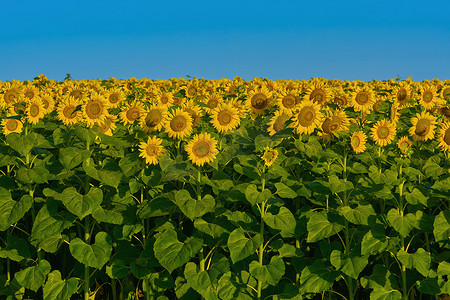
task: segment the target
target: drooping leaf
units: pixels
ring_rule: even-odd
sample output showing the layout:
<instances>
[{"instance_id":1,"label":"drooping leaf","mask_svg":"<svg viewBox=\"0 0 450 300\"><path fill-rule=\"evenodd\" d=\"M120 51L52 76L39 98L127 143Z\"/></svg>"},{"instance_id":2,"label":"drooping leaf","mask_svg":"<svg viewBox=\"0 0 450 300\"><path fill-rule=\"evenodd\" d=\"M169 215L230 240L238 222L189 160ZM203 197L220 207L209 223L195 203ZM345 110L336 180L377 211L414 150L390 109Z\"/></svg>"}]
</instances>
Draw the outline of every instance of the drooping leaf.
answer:
<instances>
[{"instance_id":1,"label":"drooping leaf","mask_svg":"<svg viewBox=\"0 0 450 300\"><path fill-rule=\"evenodd\" d=\"M274 183L277 190L276 194L282 198L287 198L292 199L297 197L297 193L292 189L285 184L280 182Z\"/></svg>"},{"instance_id":2,"label":"drooping leaf","mask_svg":"<svg viewBox=\"0 0 450 300\"><path fill-rule=\"evenodd\" d=\"M99 232L95 237L95 243L91 245L87 244L79 238L72 240L69 247L71 253L73 257L81 263L97 269L101 269L108 261L111 255L112 249L112 241L110 236L105 232Z\"/></svg>"},{"instance_id":3,"label":"drooping leaf","mask_svg":"<svg viewBox=\"0 0 450 300\"><path fill-rule=\"evenodd\" d=\"M345 227L341 224L336 222L330 222L326 213L327 212L314 212L308 221L307 226L308 235L307 238L307 242L312 243L331 236L341 231Z\"/></svg>"},{"instance_id":4,"label":"drooping leaf","mask_svg":"<svg viewBox=\"0 0 450 300\"><path fill-rule=\"evenodd\" d=\"M304 268L301 273L300 280L301 285L300 290L304 293L320 293L330 288L334 283L340 275L340 272L335 271L328 268L324 265L322 261L316 260L313 264Z\"/></svg>"},{"instance_id":5,"label":"drooping leaf","mask_svg":"<svg viewBox=\"0 0 450 300\"><path fill-rule=\"evenodd\" d=\"M383 252L387 248L388 244L388 237L385 235L384 228L380 227L374 227L364 235L361 244L361 255L371 254L372 255Z\"/></svg>"},{"instance_id":6,"label":"drooping leaf","mask_svg":"<svg viewBox=\"0 0 450 300\"><path fill-rule=\"evenodd\" d=\"M416 216L410 213L409 213L405 215L401 215L398 209L393 208L388 212L387 217L387 219L393 228L398 232L404 237L408 236L410 231L415 227L416 223Z\"/></svg>"},{"instance_id":7,"label":"drooping leaf","mask_svg":"<svg viewBox=\"0 0 450 300\"><path fill-rule=\"evenodd\" d=\"M230 233L227 244L229 249L232 262L235 263L255 253L256 249L262 244L263 240L262 236L259 233L252 237L247 237L245 231L241 228L237 228Z\"/></svg>"},{"instance_id":8,"label":"drooping leaf","mask_svg":"<svg viewBox=\"0 0 450 300\"><path fill-rule=\"evenodd\" d=\"M0 231L4 231L12 225L20 220L32 206L33 202L33 198L29 195L23 195L19 201L13 200L10 193L6 188L0 187Z\"/></svg>"},{"instance_id":9,"label":"drooping leaf","mask_svg":"<svg viewBox=\"0 0 450 300\"><path fill-rule=\"evenodd\" d=\"M52 299L65 300L70 299L73 294L76 293L78 286L78 280L75 278L71 278L67 280L62 280L60 271L54 270L49 274L46 282L43 288L43 296L44 300L54 300Z\"/></svg>"},{"instance_id":10,"label":"drooping leaf","mask_svg":"<svg viewBox=\"0 0 450 300\"><path fill-rule=\"evenodd\" d=\"M285 265L283 259L277 256L273 256L270 261L269 265L262 265L257 261L252 261L249 266L249 270L251 275L263 283L268 284L275 286L281 279L285 272Z\"/></svg>"},{"instance_id":11,"label":"drooping leaf","mask_svg":"<svg viewBox=\"0 0 450 300\"><path fill-rule=\"evenodd\" d=\"M245 195L247 200L253 205L262 203L263 202L268 200L272 195L272 194L269 189L264 189L264 190L260 192L254 184L249 184L251 185L248 185L245 191Z\"/></svg>"},{"instance_id":12,"label":"drooping leaf","mask_svg":"<svg viewBox=\"0 0 450 300\"><path fill-rule=\"evenodd\" d=\"M450 210L442 210L436 217L434 223L434 229L433 231L436 241L449 243L450 237Z\"/></svg>"},{"instance_id":13,"label":"drooping leaf","mask_svg":"<svg viewBox=\"0 0 450 300\"><path fill-rule=\"evenodd\" d=\"M18 262L24 260L22 259L32 258L31 253L26 239L19 238L13 235L7 235L7 243L5 248L0 248L0 258L7 258Z\"/></svg>"},{"instance_id":14,"label":"drooping leaf","mask_svg":"<svg viewBox=\"0 0 450 300\"><path fill-rule=\"evenodd\" d=\"M59 152L59 160L64 167L65 168L69 170L73 169L79 165L88 158L90 157L90 151L85 149L81 149L73 147L67 147L65 148L61 148Z\"/></svg>"},{"instance_id":15,"label":"drooping leaf","mask_svg":"<svg viewBox=\"0 0 450 300\"><path fill-rule=\"evenodd\" d=\"M338 212L345 218L350 222L357 225L368 225L369 218L374 216L375 218L376 214L371 204L367 204L369 205L359 205L355 208L351 208L350 206L343 206L338 208Z\"/></svg>"},{"instance_id":16,"label":"drooping leaf","mask_svg":"<svg viewBox=\"0 0 450 300\"><path fill-rule=\"evenodd\" d=\"M362 256L356 255L355 253L345 254L338 250L334 250L331 254L330 259L331 264L337 269L342 271L345 274L355 279L357 279L359 275L364 269L368 263L368 255Z\"/></svg>"},{"instance_id":17,"label":"drooping leaf","mask_svg":"<svg viewBox=\"0 0 450 300\"><path fill-rule=\"evenodd\" d=\"M281 231L282 236L292 236L294 233L296 225L296 220L292 212L288 208L284 207L280 207L278 214L273 214L270 212L265 213L263 218L264 222L270 227L277 230Z\"/></svg>"},{"instance_id":18,"label":"drooping leaf","mask_svg":"<svg viewBox=\"0 0 450 300\"><path fill-rule=\"evenodd\" d=\"M103 198L103 194L101 189L93 187L91 187L89 191L86 195L82 195L78 193L76 187L68 187L61 194L63 203L68 210L75 215L81 220L85 217L90 214L98 208L102 202Z\"/></svg>"},{"instance_id":19,"label":"drooping leaf","mask_svg":"<svg viewBox=\"0 0 450 300\"><path fill-rule=\"evenodd\" d=\"M44 283L47 276L51 269L51 266L49 262L45 260L40 260L38 265L27 268L17 272L14 275L17 281L24 287L28 289L32 290L36 292Z\"/></svg>"}]
</instances>

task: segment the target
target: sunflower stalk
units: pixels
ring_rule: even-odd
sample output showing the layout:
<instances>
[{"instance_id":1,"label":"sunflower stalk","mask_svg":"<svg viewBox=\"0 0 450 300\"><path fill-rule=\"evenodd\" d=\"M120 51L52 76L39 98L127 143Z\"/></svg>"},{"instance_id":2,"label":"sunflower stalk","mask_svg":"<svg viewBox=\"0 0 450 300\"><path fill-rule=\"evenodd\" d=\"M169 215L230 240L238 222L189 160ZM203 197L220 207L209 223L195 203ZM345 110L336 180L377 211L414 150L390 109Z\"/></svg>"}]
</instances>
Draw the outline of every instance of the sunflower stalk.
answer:
<instances>
[{"instance_id":1,"label":"sunflower stalk","mask_svg":"<svg viewBox=\"0 0 450 300\"><path fill-rule=\"evenodd\" d=\"M406 277L406 267L402 262L401 264L401 268L402 288L402 298L403 300L407 300L408 298L407 280ZM404 209L407 208L403 206L403 192L404 180L399 186L399 206L400 214L403 218L404 213ZM402 234L400 236L401 246L401 250L405 251L405 239ZM400 165L399 170L399 177L401 181L402 179L402 165Z\"/></svg>"},{"instance_id":2,"label":"sunflower stalk","mask_svg":"<svg viewBox=\"0 0 450 300\"><path fill-rule=\"evenodd\" d=\"M197 195L197 200L200 201L201 199L201 170L199 166L197 169L197 187L196 191ZM205 271L205 259L203 251L203 246L200 250L199 255L199 262L200 272L203 271Z\"/></svg>"},{"instance_id":3,"label":"sunflower stalk","mask_svg":"<svg viewBox=\"0 0 450 300\"><path fill-rule=\"evenodd\" d=\"M263 240L259 248L258 255L260 267L261 266L263 265L264 244L264 217L266 209L266 201L262 202L260 207L259 208L261 216L260 230L260 234ZM258 279L257 292L258 299L261 299L262 287L262 281ZM265 188L265 164L263 167L262 175L261 192L263 192Z\"/></svg>"}]
</instances>

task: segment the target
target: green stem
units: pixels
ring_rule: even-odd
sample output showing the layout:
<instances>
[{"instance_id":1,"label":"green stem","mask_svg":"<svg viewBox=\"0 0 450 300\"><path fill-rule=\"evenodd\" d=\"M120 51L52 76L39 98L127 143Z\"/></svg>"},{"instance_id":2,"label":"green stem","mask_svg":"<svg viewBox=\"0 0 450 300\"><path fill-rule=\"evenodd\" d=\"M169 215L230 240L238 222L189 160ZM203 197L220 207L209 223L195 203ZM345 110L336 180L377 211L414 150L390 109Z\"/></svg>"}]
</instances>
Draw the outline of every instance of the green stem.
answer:
<instances>
[{"instance_id":1,"label":"green stem","mask_svg":"<svg viewBox=\"0 0 450 300\"><path fill-rule=\"evenodd\" d=\"M401 267L402 287L402 294L403 294L402 298L403 300L407 300L408 298L408 293L406 275L406 268L404 264L402 262ZM403 192L404 180L399 186L399 206L400 214L403 218L405 207L403 205ZM404 237L400 234L401 248L404 252L405 250L405 241ZM399 170L399 178L401 181L402 177L402 165L400 165Z\"/></svg>"},{"instance_id":2,"label":"green stem","mask_svg":"<svg viewBox=\"0 0 450 300\"><path fill-rule=\"evenodd\" d=\"M259 253L258 251L259 259L259 263L261 267L263 264L264 243L264 216L266 207L265 206L266 202L262 202L260 208L261 219L260 228L260 234L263 240L259 248ZM259 299L261 299L262 285L262 281L258 280L257 292L258 298ZM265 166L263 167L262 182L262 192L264 191L265 187Z\"/></svg>"},{"instance_id":3,"label":"green stem","mask_svg":"<svg viewBox=\"0 0 450 300\"><path fill-rule=\"evenodd\" d=\"M7 258L7 282L10 282L11 278L10 268L10 264L11 262L9 258Z\"/></svg>"},{"instance_id":4,"label":"green stem","mask_svg":"<svg viewBox=\"0 0 450 300\"><path fill-rule=\"evenodd\" d=\"M117 296L116 284L116 280L113 278L112 277L111 282L112 296L113 300L117 300L118 299Z\"/></svg>"},{"instance_id":5,"label":"green stem","mask_svg":"<svg viewBox=\"0 0 450 300\"><path fill-rule=\"evenodd\" d=\"M349 224L348 220L345 220L345 253L348 257L350 255L351 243L349 228ZM346 277L347 287L348 287L349 299L352 300L354 299L354 292L355 294L353 283L354 285L354 279L347 275ZM347 154L344 148L343 170L343 180L347 182ZM348 198L347 192L345 189L343 196L343 198L344 206L348 206L349 199Z\"/></svg>"},{"instance_id":6,"label":"green stem","mask_svg":"<svg viewBox=\"0 0 450 300\"><path fill-rule=\"evenodd\" d=\"M203 250L203 248L201 248L199 253L200 267L200 272L203 271L205 271L205 260Z\"/></svg>"},{"instance_id":7,"label":"green stem","mask_svg":"<svg viewBox=\"0 0 450 300\"><path fill-rule=\"evenodd\" d=\"M85 265L84 272L84 300L89 300L89 293L90 283L89 285L90 279L89 266L87 265ZM88 243L89 245L90 237L90 227L89 216L86 216L85 219L85 230L84 239L87 245Z\"/></svg>"}]
</instances>

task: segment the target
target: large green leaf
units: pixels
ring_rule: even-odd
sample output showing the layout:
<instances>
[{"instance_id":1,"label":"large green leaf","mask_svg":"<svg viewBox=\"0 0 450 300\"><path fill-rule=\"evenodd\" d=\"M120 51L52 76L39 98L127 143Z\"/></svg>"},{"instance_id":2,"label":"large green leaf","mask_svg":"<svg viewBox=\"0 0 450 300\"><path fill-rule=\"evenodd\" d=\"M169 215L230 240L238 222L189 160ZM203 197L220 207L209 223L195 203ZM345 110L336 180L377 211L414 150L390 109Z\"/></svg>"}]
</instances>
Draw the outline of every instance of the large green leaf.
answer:
<instances>
[{"instance_id":1,"label":"large green leaf","mask_svg":"<svg viewBox=\"0 0 450 300\"><path fill-rule=\"evenodd\" d=\"M179 242L176 231L172 229L167 229L158 236L155 242L154 246L154 250L155 256L158 260L161 265L171 273L177 268L181 267L191 259L195 254L199 252L203 244L203 240L195 237L190 237L184 242Z\"/></svg>"},{"instance_id":2,"label":"large green leaf","mask_svg":"<svg viewBox=\"0 0 450 300\"><path fill-rule=\"evenodd\" d=\"M436 241L441 242L445 242L449 243L450 241L450 210L442 210L436 217L434 223L434 229L433 231Z\"/></svg>"},{"instance_id":3,"label":"large green leaf","mask_svg":"<svg viewBox=\"0 0 450 300\"><path fill-rule=\"evenodd\" d=\"M259 234L254 235L256 236L251 237L247 237L245 231L241 228L237 228L230 233L227 244L229 249L232 262L235 263L255 253L256 249L263 243L263 237Z\"/></svg>"},{"instance_id":4,"label":"large green leaf","mask_svg":"<svg viewBox=\"0 0 450 300\"><path fill-rule=\"evenodd\" d=\"M270 212L266 213L263 218L264 222L270 227L277 230L281 231L282 236L293 236L296 226L296 220L294 216L291 211L287 208L283 206L284 207L280 207L278 214L273 214Z\"/></svg>"},{"instance_id":5,"label":"large green leaf","mask_svg":"<svg viewBox=\"0 0 450 300\"><path fill-rule=\"evenodd\" d=\"M75 168L88 158L90 157L90 151L85 149L81 149L73 147L69 147L65 148L61 148L59 154L59 160L64 167L65 168L69 170Z\"/></svg>"},{"instance_id":6,"label":"large green leaf","mask_svg":"<svg viewBox=\"0 0 450 300\"><path fill-rule=\"evenodd\" d=\"M78 280L75 278L71 278L67 280L62 280L60 271L56 270L51 272L48 276L47 280L43 288L43 296L44 300L52 300L56 299L61 300L65 300L70 299L73 294L77 292L78 286Z\"/></svg>"},{"instance_id":7,"label":"large green leaf","mask_svg":"<svg viewBox=\"0 0 450 300\"><path fill-rule=\"evenodd\" d=\"M0 248L0 258L7 258L19 262L24 259L31 258L31 254L29 246L26 239L19 238L13 235L7 235L6 240L7 238L6 248Z\"/></svg>"},{"instance_id":8,"label":"large green leaf","mask_svg":"<svg viewBox=\"0 0 450 300\"><path fill-rule=\"evenodd\" d=\"M280 182L274 183L277 190L276 193L278 195L282 198L290 198L292 199L297 197L297 193L292 189L285 184Z\"/></svg>"},{"instance_id":9,"label":"large green leaf","mask_svg":"<svg viewBox=\"0 0 450 300\"><path fill-rule=\"evenodd\" d=\"M336 222L329 222L328 216L326 212L322 211L323 212L314 212L308 221L307 226L308 235L307 238L307 242L312 243L331 236L341 231L345 227L341 224Z\"/></svg>"},{"instance_id":10,"label":"large green leaf","mask_svg":"<svg viewBox=\"0 0 450 300\"><path fill-rule=\"evenodd\" d=\"M202 217L205 213L212 212L214 208L215 204L214 198L210 195L206 195L200 199L195 199L191 197L189 191L183 189L176 192L175 197L175 202L177 205L186 216L192 220Z\"/></svg>"},{"instance_id":11,"label":"large green leaf","mask_svg":"<svg viewBox=\"0 0 450 300\"><path fill-rule=\"evenodd\" d=\"M357 225L368 225L369 219L371 217L375 218L376 214L371 204L367 204L369 205L359 205L355 208L351 208L350 206L343 206L338 208L338 212L345 218L350 222Z\"/></svg>"},{"instance_id":12,"label":"large green leaf","mask_svg":"<svg viewBox=\"0 0 450 300\"><path fill-rule=\"evenodd\" d=\"M31 151L34 145L34 136L28 135L22 135L14 132L9 134L6 137L6 141L10 146L13 149L19 153L20 155L25 156Z\"/></svg>"},{"instance_id":13,"label":"large green leaf","mask_svg":"<svg viewBox=\"0 0 450 300\"><path fill-rule=\"evenodd\" d=\"M283 259L277 256L273 256L270 261L269 265L262 265L257 261L252 261L249 266L249 270L251 275L260 281L265 284L269 284L275 286L281 279L285 272L285 265Z\"/></svg>"},{"instance_id":14,"label":"large green leaf","mask_svg":"<svg viewBox=\"0 0 450 300\"><path fill-rule=\"evenodd\" d=\"M214 300L219 299L213 290L211 280L207 271L199 271L196 264L192 262L188 262L185 267L184 275L189 285L202 296L207 300Z\"/></svg>"},{"instance_id":15,"label":"large green leaf","mask_svg":"<svg viewBox=\"0 0 450 300\"><path fill-rule=\"evenodd\" d=\"M338 278L340 276L340 272L335 271L328 268L324 265L322 261L316 260L313 264L304 268L301 273L300 280L301 285L300 290L304 293L320 293L330 288Z\"/></svg>"},{"instance_id":16,"label":"large green leaf","mask_svg":"<svg viewBox=\"0 0 450 300\"><path fill-rule=\"evenodd\" d=\"M0 231L4 231L10 227L13 224L19 221L32 206L33 202L33 198L29 195L23 195L19 201L14 201L11 196L10 192L6 189L0 186Z\"/></svg>"},{"instance_id":17,"label":"large green leaf","mask_svg":"<svg viewBox=\"0 0 450 300\"><path fill-rule=\"evenodd\" d=\"M385 234L384 228L380 227L375 227L366 233L363 238L361 244L361 255L371 254L372 255L383 252L387 248L389 243L388 238Z\"/></svg>"},{"instance_id":18,"label":"large green leaf","mask_svg":"<svg viewBox=\"0 0 450 300\"><path fill-rule=\"evenodd\" d=\"M101 189L95 187L91 187L87 195L82 195L78 193L76 187L67 187L62 193L62 201L68 210L75 215L81 220L85 217L90 214L98 208L102 202L103 198L103 194Z\"/></svg>"},{"instance_id":19,"label":"large green leaf","mask_svg":"<svg viewBox=\"0 0 450 300\"><path fill-rule=\"evenodd\" d=\"M36 292L44 283L47 276L51 269L51 266L49 262L45 260L40 260L38 265L26 268L22 270L15 273L15 277L18 282L24 287L28 289L32 290Z\"/></svg>"},{"instance_id":20,"label":"large green leaf","mask_svg":"<svg viewBox=\"0 0 450 300\"><path fill-rule=\"evenodd\" d=\"M140 159L138 154L139 153L135 152L133 153L129 153L124 156L119 162L119 166L126 177L130 177L134 175L139 171L143 169L142 168L143 160Z\"/></svg>"},{"instance_id":21,"label":"large green leaf","mask_svg":"<svg viewBox=\"0 0 450 300\"><path fill-rule=\"evenodd\" d=\"M345 274L355 279L357 279L360 273L361 273L368 263L368 255L362 256L357 255L353 253L347 254L343 253L338 250L333 250L330 257L330 261L333 266L337 269L341 271Z\"/></svg>"},{"instance_id":22,"label":"large green leaf","mask_svg":"<svg viewBox=\"0 0 450 300\"><path fill-rule=\"evenodd\" d=\"M400 291L393 289L375 289L371 292L370 296L370 300L402 300L402 295L400 292Z\"/></svg>"},{"instance_id":23,"label":"large green leaf","mask_svg":"<svg viewBox=\"0 0 450 300\"><path fill-rule=\"evenodd\" d=\"M397 257L400 262L406 267L410 269L414 268L424 276L427 276L430 269L431 259L430 253L426 252L423 248L419 248L415 253L411 254L406 252L405 250L401 249L397 252Z\"/></svg>"},{"instance_id":24,"label":"large green leaf","mask_svg":"<svg viewBox=\"0 0 450 300\"><path fill-rule=\"evenodd\" d=\"M354 187L352 183L352 182L343 179L339 179L336 175L330 175L328 181L328 186L332 194L333 193L339 193L353 189Z\"/></svg>"},{"instance_id":25,"label":"large green leaf","mask_svg":"<svg viewBox=\"0 0 450 300\"><path fill-rule=\"evenodd\" d=\"M97 167L92 158L87 158L83 163L83 169L87 175L104 184L116 188L118 188L123 176L122 172L117 163L112 159L105 159L102 163L101 169Z\"/></svg>"},{"instance_id":26,"label":"large green leaf","mask_svg":"<svg viewBox=\"0 0 450 300\"><path fill-rule=\"evenodd\" d=\"M388 213L387 215L387 219L393 228L398 232L404 237L408 237L409 233L416 225L417 219L416 221L416 216L410 213L409 213L405 215L401 215L398 209L392 208Z\"/></svg>"},{"instance_id":27,"label":"large green leaf","mask_svg":"<svg viewBox=\"0 0 450 300\"><path fill-rule=\"evenodd\" d=\"M227 272L221 276L218 282L218 294L220 299L227 300L233 300L237 299L242 300L250 300L255 299L246 293L245 294L246 285L238 282L237 283L236 276L232 276L231 272Z\"/></svg>"},{"instance_id":28,"label":"large green leaf","mask_svg":"<svg viewBox=\"0 0 450 300\"><path fill-rule=\"evenodd\" d=\"M254 184L249 184L251 185L248 185L245 191L245 196L248 201L253 205L261 203L268 200L272 195L272 194L269 189L264 189L264 190L260 192Z\"/></svg>"},{"instance_id":29,"label":"large green leaf","mask_svg":"<svg viewBox=\"0 0 450 300\"><path fill-rule=\"evenodd\" d=\"M71 253L74 258L83 264L97 269L102 269L103 265L107 263L111 255L112 249L112 241L110 236L105 232L98 232L95 238L95 243L91 245L87 244L79 238L72 240L69 247Z\"/></svg>"}]
</instances>

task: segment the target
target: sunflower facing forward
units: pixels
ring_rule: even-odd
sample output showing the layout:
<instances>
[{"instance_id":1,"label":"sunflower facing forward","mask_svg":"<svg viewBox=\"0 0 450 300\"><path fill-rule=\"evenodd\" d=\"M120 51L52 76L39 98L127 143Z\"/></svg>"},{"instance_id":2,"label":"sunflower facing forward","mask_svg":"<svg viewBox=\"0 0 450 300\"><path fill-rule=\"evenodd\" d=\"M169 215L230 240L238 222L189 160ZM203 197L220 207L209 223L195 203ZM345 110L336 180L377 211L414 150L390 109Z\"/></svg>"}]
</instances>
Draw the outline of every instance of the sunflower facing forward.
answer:
<instances>
[{"instance_id":1,"label":"sunflower facing forward","mask_svg":"<svg viewBox=\"0 0 450 300\"><path fill-rule=\"evenodd\" d=\"M218 153L217 144L217 140L211 137L210 133L203 133L194 135L193 139L189 141L185 147L185 149L188 154L189 159L194 164L198 166L202 166L206 163L209 163L213 161Z\"/></svg>"},{"instance_id":2,"label":"sunflower facing forward","mask_svg":"<svg viewBox=\"0 0 450 300\"><path fill-rule=\"evenodd\" d=\"M161 139L155 136L153 137L149 137L146 143L142 142L141 142L139 146L140 150L140 155L138 156L145 158L146 164L155 165L159 163L159 159L161 158L164 153L164 149L161 145L162 141Z\"/></svg>"},{"instance_id":3,"label":"sunflower facing forward","mask_svg":"<svg viewBox=\"0 0 450 300\"><path fill-rule=\"evenodd\" d=\"M408 131L410 136L412 137L413 141L419 141L417 140L426 141L430 139L433 139L434 135L434 130L437 123L437 118L432 115L426 112L417 113L415 117L412 117L410 121L412 125Z\"/></svg>"},{"instance_id":4,"label":"sunflower facing forward","mask_svg":"<svg viewBox=\"0 0 450 300\"><path fill-rule=\"evenodd\" d=\"M250 109L251 113L255 116L264 114L264 112L270 108L272 104L272 93L265 87L261 87L249 92L247 98L246 102L246 106Z\"/></svg>"},{"instance_id":5,"label":"sunflower facing forward","mask_svg":"<svg viewBox=\"0 0 450 300\"><path fill-rule=\"evenodd\" d=\"M364 133L363 131L357 131L356 133L355 131L351 137L351 139L350 143L352 148L355 153L361 153L365 151L366 149L366 141L367 137Z\"/></svg>"},{"instance_id":6,"label":"sunflower facing forward","mask_svg":"<svg viewBox=\"0 0 450 300\"><path fill-rule=\"evenodd\" d=\"M322 113L320 111L320 105L316 102L311 101L308 100L301 102L296 113L294 113L294 119L293 117L294 125L298 134L311 134L314 130L316 128L320 126L322 117Z\"/></svg>"},{"instance_id":7,"label":"sunflower facing forward","mask_svg":"<svg viewBox=\"0 0 450 300\"><path fill-rule=\"evenodd\" d=\"M391 143L395 137L396 131L395 127L392 122L389 121L385 119L379 121L375 124L371 130L371 134L372 138L378 146L383 147Z\"/></svg>"},{"instance_id":8,"label":"sunflower facing forward","mask_svg":"<svg viewBox=\"0 0 450 300\"><path fill-rule=\"evenodd\" d=\"M228 132L236 128L240 124L239 111L230 103L221 103L217 108L213 110L211 117L211 122L218 132Z\"/></svg>"},{"instance_id":9,"label":"sunflower facing forward","mask_svg":"<svg viewBox=\"0 0 450 300\"><path fill-rule=\"evenodd\" d=\"M106 98L100 94L93 94L83 105L81 109L84 121L86 122L88 127L91 127L104 121L108 113L107 109L110 108Z\"/></svg>"},{"instance_id":10,"label":"sunflower facing forward","mask_svg":"<svg viewBox=\"0 0 450 300\"><path fill-rule=\"evenodd\" d=\"M370 87L366 86L364 87L357 88L351 100L352 105L355 111L359 112L360 111L363 113L368 113L371 109L376 101L375 100L375 96L373 91Z\"/></svg>"},{"instance_id":11,"label":"sunflower facing forward","mask_svg":"<svg viewBox=\"0 0 450 300\"><path fill-rule=\"evenodd\" d=\"M164 127L170 138L182 139L192 133L193 125L192 118L189 113L185 111L181 108L177 108L176 110L171 113L166 122Z\"/></svg>"}]
</instances>

